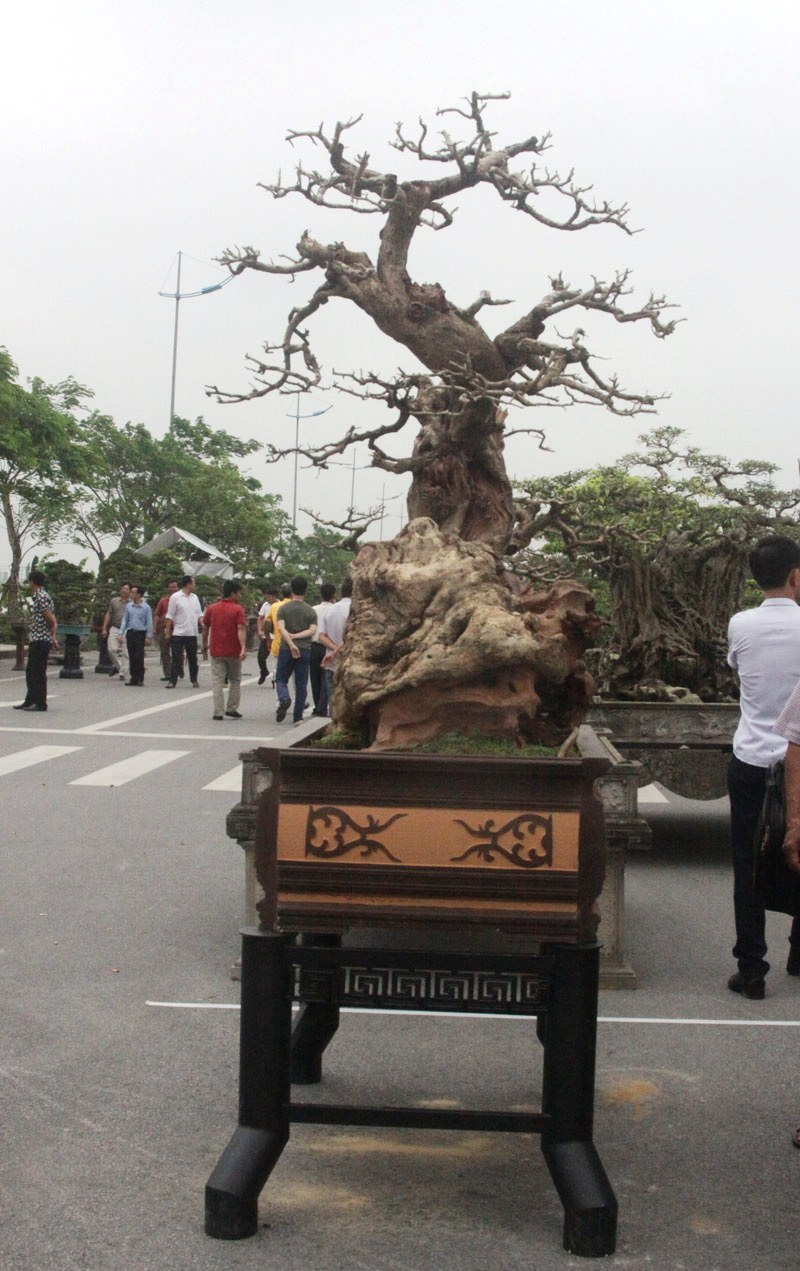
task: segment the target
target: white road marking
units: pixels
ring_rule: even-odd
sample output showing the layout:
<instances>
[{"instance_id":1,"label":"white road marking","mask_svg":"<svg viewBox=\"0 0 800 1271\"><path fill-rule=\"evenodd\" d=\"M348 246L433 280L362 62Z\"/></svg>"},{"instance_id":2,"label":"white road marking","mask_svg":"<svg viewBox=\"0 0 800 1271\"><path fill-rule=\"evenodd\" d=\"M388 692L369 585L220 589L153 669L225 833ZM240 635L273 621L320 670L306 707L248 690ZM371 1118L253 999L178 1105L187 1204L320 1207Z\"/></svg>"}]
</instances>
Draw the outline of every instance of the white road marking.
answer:
<instances>
[{"instance_id":1,"label":"white road marking","mask_svg":"<svg viewBox=\"0 0 800 1271\"><path fill-rule=\"evenodd\" d=\"M203 787L203 790L231 792L240 792L242 784L242 766L241 764L221 775Z\"/></svg>"},{"instance_id":2,"label":"white road marking","mask_svg":"<svg viewBox=\"0 0 800 1271\"><path fill-rule=\"evenodd\" d=\"M147 750L122 761L91 773L70 783L71 785L109 787L116 787L127 783L191 752L183 750Z\"/></svg>"},{"instance_id":3,"label":"white road marking","mask_svg":"<svg viewBox=\"0 0 800 1271\"><path fill-rule=\"evenodd\" d=\"M647 804L666 804L670 801L653 783L639 788L637 795L637 801L638 805Z\"/></svg>"},{"instance_id":4,"label":"white road marking","mask_svg":"<svg viewBox=\"0 0 800 1271\"><path fill-rule=\"evenodd\" d=\"M9 726L0 727L0 733L27 733L40 736L44 730L49 735L76 736L106 738L115 738L154 739L167 741L190 740L231 743L251 742L262 744L275 741L274 737L262 734L254 735L244 735L237 731L196 734L187 734L123 731L101 731L89 733L85 730L76 728L62 729L50 727L42 728L26 727L21 725L17 727Z\"/></svg>"},{"instance_id":5,"label":"white road marking","mask_svg":"<svg viewBox=\"0 0 800 1271\"><path fill-rule=\"evenodd\" d=\"M612 1024L663 1025L690 1025L736 1027L800 1027L800 1020L753 1020L665 1017L608 1017L598 1016L598 1023ZM434 1017L438 1019L499 1019L530 1023L534 1017L527 1016L500 1015L489 1013L423 1011L344 1007L344 1013L361 1014L394 1014L404 1016ZM235 1003L193 1003L146 1000L145 1005L159 1008L198 1010L241 1010L240 1005Z\"/></svg>"},{"instance_id":6,"label":"white road marking","mask_svg":"<svg viewBox=\"0 0 800 1271\"><path fill-rule=\"evenodd\" d=\"M16 698L15 701L6 701L0 702L0 709L12 709L17 703ZM47 699L49 703L61 696L57 693L48 693Z\"/></svg>"},{"instance_id":7,"label":"white road marking","mask_svg":"<svg viewBox=\"0 0 800 1271\"><path fill-rule=\"evenodd\" d=\"M68 746L42 745L31 749L18 752L0 758L0 775L5 775L61 756L83 748L79 746Z\"/></svg>"},{"instance_id":8,"label":"white road marking","mask_svg":"<svg viewBox=\"0 0 800 1271\"><path fill-rule=\"evenodd\" d=\"M79 734L92 734L104 729L162 712L182 707L201 700L211 698L212 694L210 691L204 691L191 690L190 695L175 697L159 705L146 708L78 728L74 731Z\"/></svg>"}]
</instances>

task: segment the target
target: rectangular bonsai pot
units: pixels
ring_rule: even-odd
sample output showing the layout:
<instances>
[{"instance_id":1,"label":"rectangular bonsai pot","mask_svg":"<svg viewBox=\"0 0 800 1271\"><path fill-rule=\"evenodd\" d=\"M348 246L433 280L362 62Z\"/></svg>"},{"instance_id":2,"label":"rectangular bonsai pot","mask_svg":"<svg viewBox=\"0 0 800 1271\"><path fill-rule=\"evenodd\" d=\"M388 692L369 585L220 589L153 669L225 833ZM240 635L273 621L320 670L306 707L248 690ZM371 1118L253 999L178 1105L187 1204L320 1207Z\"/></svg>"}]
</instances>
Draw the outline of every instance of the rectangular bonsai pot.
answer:
<instances>
[{"instance_id":1,"label":"rectangular bonsai pot","mask_svg":"<svg viewBox=\"0 0 800 1271\"><path fill-rule=\"evenodd\" d=\"M418 928L483 926L532 941L588 942L596 938L597 901L604 879L605 845L602 806L593 784L611 765L591 729L582 728L579 737L580 757L567 759L472 757L336 751L309 748L261 749L255 754L263 789L256 818L255 859L257 878L265 894L259 907L262 929L341 932L353 927Z\"/></svg>"}]
</instances>

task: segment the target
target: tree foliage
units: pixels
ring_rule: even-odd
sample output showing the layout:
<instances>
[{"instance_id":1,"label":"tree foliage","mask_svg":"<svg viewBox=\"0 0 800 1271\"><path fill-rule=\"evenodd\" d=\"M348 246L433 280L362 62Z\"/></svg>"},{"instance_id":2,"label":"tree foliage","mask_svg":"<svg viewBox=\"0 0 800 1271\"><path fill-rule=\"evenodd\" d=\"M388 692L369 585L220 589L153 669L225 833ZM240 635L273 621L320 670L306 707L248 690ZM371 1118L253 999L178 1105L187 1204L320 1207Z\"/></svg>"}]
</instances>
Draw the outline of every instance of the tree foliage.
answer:
<instances>
[{"instance_id":1,"label":"tree foliage","mask_svg":"<svg viewBox=\"0 0 800 1271\"><path fill-rule=\"evenodd\" d=\"M213 430L201 417L193 422L176 417L168 435L156 439L142 423L118 426L107 416L96 414L87 419L83 439L87 476L81 501L73 513L72 528L76 540L105 558L107 539L116 539L118 548L139 546L175 523L211 543L233 559L237 571L252 572L280 532L279 500L263 492L259 480L242 472L239 463L260 448L258 442L242 440L223 430Z\"/></svg>"},{"instance_id":2,"label":"tree foliage","mask_svg":"<svg viewBox=\"0 0 800 1271\"><path fill-rule=\"evenodd\" d=\"M80 427L76 413L91 392L71 379L50 385L35 377L26 390L18 381L18 369L7 350L0 347L0 501L11 553L9 579L5 590L12 619L19 615L19 585L21 566L26 552L49 536L55 535L68 519L85 471L78 435Z\"/></svg>"},{"instance_id":3,"label":"tree foliage","mask_svg":"<svg viewBox=\"0 0 800 1271\"><path fill-rule=\"evenodd\" d=\"M523 482L525 534L545 544L538 557L518 558L516 567L539 573L584 571L608 585L610 602L610 629L602 665L604 690L618 696L660 696L667 686L682 686L706 700L718 700L734 693L734 679L726 663L726 629L731 614L742 605L747 579L747 554L754 540L773 531L796 537L800 490L781 491L773 483L774 465L756 459L734 463L688 444L683 430L662 426L639 438L642 448L609 466Z\"/></svg>"}]
</instances>

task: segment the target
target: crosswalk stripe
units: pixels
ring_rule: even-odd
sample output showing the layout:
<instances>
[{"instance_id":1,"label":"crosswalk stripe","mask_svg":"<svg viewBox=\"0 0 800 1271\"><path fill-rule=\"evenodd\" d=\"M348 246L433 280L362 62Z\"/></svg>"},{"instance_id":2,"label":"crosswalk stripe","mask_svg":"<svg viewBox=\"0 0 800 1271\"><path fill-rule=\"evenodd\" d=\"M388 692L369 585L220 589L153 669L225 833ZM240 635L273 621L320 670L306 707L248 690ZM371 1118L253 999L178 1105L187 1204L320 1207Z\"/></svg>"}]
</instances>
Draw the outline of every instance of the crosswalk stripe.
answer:
<instances>
[{"instance_id":1,"label":"crosswalk stripe","mask_svg":"<svg viewBox=\"0 0 800 1271\"><path fill-rule=\"evenodd\" d=\"M239 765L220 776L203 787L204 790L229 792L240 792L242 784L242 764Z\"/></svg>"},{"instance_id":2,"label":"crosswalk stripe","mask_svg":"<svg viewBox=\"0 0 800 1271\"><path fill-rule=\"evenodd\" d=\"M122 785L159 768L190 753L184 750L147 750L125 760L95 771L70 783L72 785L84 786L115 787Z\"/></svg>"},{"instance_id":3,"label":"crosswalk stripe","mask_svg":"<svg viewBox=\"0 0 800 1271\"><path fill-rule=\"evenodd\" d=\"M81 749L81 746L70 746L42 745L26 750L0 757L0 776L21 770L33 765L44 762Z\"/></svg>"}]
</instances>

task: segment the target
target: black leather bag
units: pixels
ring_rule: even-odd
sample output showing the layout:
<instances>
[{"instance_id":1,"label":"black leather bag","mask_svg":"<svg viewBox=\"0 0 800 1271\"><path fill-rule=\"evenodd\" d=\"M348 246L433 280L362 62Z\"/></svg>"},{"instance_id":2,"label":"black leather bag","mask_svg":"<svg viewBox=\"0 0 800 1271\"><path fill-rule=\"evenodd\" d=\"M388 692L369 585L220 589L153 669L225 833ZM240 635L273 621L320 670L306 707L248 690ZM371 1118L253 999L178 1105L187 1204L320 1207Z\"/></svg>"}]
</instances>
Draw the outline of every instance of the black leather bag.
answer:
<instances>
[{"instance_id":1,"label":"black leather bag","mask_svg":"<svg viewBox=\"0 0 800 1271\"><path fill-rule=\"evenodd\" d=\"M784 782L784 765L782 761L770 766L767 776L765 795L754 838L754 891L762 897L766 909L800 917L800 875L788 867L782 849L785 829Z\"/></svg>"}]
</instances>

